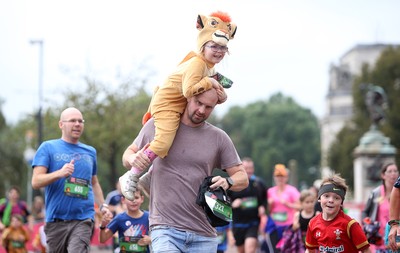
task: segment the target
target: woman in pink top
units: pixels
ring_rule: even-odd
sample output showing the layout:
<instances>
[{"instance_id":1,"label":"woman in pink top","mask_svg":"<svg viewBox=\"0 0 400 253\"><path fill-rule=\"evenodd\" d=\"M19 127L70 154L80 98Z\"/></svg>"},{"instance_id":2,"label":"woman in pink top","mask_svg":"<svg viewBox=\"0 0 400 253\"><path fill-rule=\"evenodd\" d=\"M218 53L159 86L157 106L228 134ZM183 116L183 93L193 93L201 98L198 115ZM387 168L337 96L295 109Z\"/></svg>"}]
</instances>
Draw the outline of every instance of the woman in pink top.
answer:
<instances>
[{"instance_id":1,"label":"woman in pink top","mask_svg":"<svg viewBox=\"0 0 400 253\"><path fill-rule=\"evenodd\" d=\"M385 226L389 220L389 207L390 195L394 184L399 176L399 172L396 164L392 163L388 163L382 167L380 174L382 180L382 184L374 189L370 195L366 205L362 213L363 223L368 222L372 224L375 222L379 222L379 230L377 234L367 234L368 239L371 245L372 252L383 253L389 251L384 244L383 237L385 233Z\"/></svg>"},{"instance_id":2,"label":"woman in pink top","mask_svg":"<svg viewBox=\"0 0 400 253\"><path fill-rule=\"evenodd\" d=\"M293 223L293 218L296 211L300 210L300 193L294 186L287 184L288 180L288 172L284 164L275 164L274 177L275 186L268 189L267 193L269 216L274 222L277 227L278 234L278 238L273 238L271 236L271 241L275 241L277 239L277 241L271 243L275 246L280 239L284 229Z\"/></svg>"}]
</instances>

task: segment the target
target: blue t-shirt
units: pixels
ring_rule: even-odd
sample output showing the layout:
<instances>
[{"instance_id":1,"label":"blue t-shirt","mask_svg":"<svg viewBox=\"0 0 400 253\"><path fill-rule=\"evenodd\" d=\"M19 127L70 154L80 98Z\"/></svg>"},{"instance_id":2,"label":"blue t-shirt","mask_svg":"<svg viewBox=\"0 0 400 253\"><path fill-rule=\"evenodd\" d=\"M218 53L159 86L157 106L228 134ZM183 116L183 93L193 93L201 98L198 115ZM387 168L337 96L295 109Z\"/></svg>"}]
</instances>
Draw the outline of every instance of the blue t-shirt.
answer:
<instances>
[{"instance_id":1,"label":"blue t-shirt","mask_svg":"<svg viewBox=\"0 0 400 253\"><path fill-rule=\"evenodd\" d=\"M125 212L121 213L114 217L114 219L106 226L114 233L118 231L119 242L121 251L123 250L124 244L127 245L125 249L127 252L150 252L148 247L141 247L137 245L137 241L144 235L149 235L149 215L148 211L143 211L143 215L139 218L134 218L130 216ZM131 251L129 249L129 245L131 247Z\"/></svg>"},{"instance_id":2,"label":"blue t-shirt","mask_svg":"<svg viewBox=\"0 0 400 253\"><path fill-rule=\"evenodd\" d=\"M46 222L51 222L55 219L72 220L84 220L89 218L93 220L95 212L94 207L94 197L92 189L92 177L97 174L96 150L92 147L82 143L74 144L68 143L61 139L47 141L42 143L37 151L32 163L32 167L39 166L43 166L48 169L47 173L51 173L60 169L66 164L74 160L74 172L70 177L60 179L46 186L45 191Z\"/></svg>"}]
</instances>

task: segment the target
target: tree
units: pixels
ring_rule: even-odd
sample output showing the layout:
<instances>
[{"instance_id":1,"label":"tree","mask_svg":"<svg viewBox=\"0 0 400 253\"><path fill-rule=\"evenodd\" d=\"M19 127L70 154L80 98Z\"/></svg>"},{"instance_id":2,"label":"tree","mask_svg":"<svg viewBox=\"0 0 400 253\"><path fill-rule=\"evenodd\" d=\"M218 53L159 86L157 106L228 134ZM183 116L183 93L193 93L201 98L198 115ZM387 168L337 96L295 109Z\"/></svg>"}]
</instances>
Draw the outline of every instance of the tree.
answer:
<instances>
[{"instance_id":1,"label":"tree","mask_svg":"<svg viewBox=\"0 0 400 253\"><path fill-rule=\"evenodd\" d=\"M6 121L4 116L2 112L2 106L4 102L2 98L0 96L0 130L6 127Z\"/></svg>"},{"instance_id":2,"label":"tree","mask_svg":"<svg viewBox=\"0 0 400 253\"><path fill-rule=\"evenodd\" d=\"M397 130L400 129L400 102L398 98L400 97L400 47L388 47L381 55L377 61L373 70L367 65L363 66L362 74L354 80L353 87L354 115L351 120L338 134L336 140L331 147L329 152L328 161L331 168L340 173L348 180L348 184L353 187L354 178L353 173L353 158L352 153L359 143L359 140L365 132L367 132L371 125L365 102L365 90L364 88L366 84L373 84L382 87L387 96L388 102L387 107L385 111L386 115L384 122L381 124L380 129L385 135L391 139L391 144L396 147L400 147L400 132Z\"/></svg>"},{"instance_id":3,"label":"tree","mask_svg":"<svg viewBox=\"0 0 400 253\"><path fill-rule=\"evenodd\" d=\"M313 167L319 167L320 155L320 142L318 121L315 115L309 110L301 107L291 97L286 97L280 93L271 96L268 101L259 101L248 105L243 108L239 107L234 107L228 111L221 121L221 126L231 137L236 146L241 157L250 156L255 162L257 173L258 175L271 180L266 180L268 184L272 184L271 177L275 163L282 163L288 166L290 161L296 161L299 171L298 176L299 182L305 182L311 185L313 180L317 178L315 175L310 175L309 169Z\"/></svg>"},{"instance_id":4,"label":"tree","mask_svg":"<svg viewBox=\"0 0 400 253\"><path fill-rule=\"evenodd\" d=\"M91 80L87 80L87 88L83 93L71 91L66 94L66 102L63 107L64 108L71 106L77 107L84 113L85 123L85 132L82 137L82 141L94 146L97 150L98 154L99 177L106 180L108 186L114 187L116 181L126 170L122 165L122 155L125 149L133 140L141 129L142 125L141 121L143 114L147 111L150 100L150 96L144 91L143 87L138 87L131 83L122 84L114 92L107 88L107 86Z\"/></svg>"},{"instance_id":5,"label":"tree","mask_svg":"<svg viewBox=\"0 0 400 253\"><path fill-rule=\"evenodd\" d=\"M21 197L23 197L26 191L27 183L27 170L29 169L29 165L25 162L23 154L26 147L25 138L25 131L22 130L22 128L17 126L13 128L7 125L0 128L0 143L3 145L0 145L0 169L2 173L2 186L0 189L0 195L5 196L6 191L13 185L18 186L21 190Z\"/></svg>"},{"instance_id":6,"label":"tree","mask_svg":"<svg viewBox=\"0 0 400 253\"><path fill-rule=\"evenodd\" d=\"M114 188L116 180L127 170L122 165L122 155L124 150L133 140L142 126L141 120L143 115L147 110L151 98L144 89L146 82L141 77L123 82L116 88L112 89L112 85L99 82L85 76L84 83L79 90L64 90L65 101L60 102L55 101L52 107L46 109L43 113L43 140L60 138L61 134L58 124L60 113L66 108L72 106L82 111L85 121L85 131L80 141L93 146L97 149L98 167L98 174L105 192ZM35 114L28 117L18 122L14 127L0 126L0 142L8 145L0 145L0 167L3 177L3 193L11 185L18 185L24 194L27 185L26 171L28 166L24 160L23 154L27 144L25 138L27 131L37 133L37 126ZM32 144L38 143L37 136L33 136ZM33 144L33 149L38 147Z\"/></svg>"},{"instance_id":7,"label":"tree","mask_svg":"<svg viewBox=\"0 0 400 253\"><path fill-rule=\"evenodd\" d=\"M26 188L27 183L21 184L21 182L26 182L28 165L24 162L23 152L25 148L25 141L23 137L21 140L21 136L24 137L25 133L21 135L19 132L14 131L14 128L13 128L7 124L4 116L1 109L3 101L0 99L0 166L0 170L2 174L2 186L0 189L0 195L5 196L6 192L12 184L20 187L22 191L23 196Z\"/></svg>"}]
</instances>

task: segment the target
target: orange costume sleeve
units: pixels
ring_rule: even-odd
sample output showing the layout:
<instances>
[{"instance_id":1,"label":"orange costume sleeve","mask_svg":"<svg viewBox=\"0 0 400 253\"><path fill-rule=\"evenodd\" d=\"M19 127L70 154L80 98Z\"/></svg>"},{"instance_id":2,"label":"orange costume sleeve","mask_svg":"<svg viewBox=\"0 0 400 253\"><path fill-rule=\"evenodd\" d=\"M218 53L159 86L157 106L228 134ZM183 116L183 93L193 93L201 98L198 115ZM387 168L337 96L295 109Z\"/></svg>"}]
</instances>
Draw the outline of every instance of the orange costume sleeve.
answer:
<instances>
[{"instance_id":1,"label":"orange costume sleeve","mask_svg":"<svg viewBox=\"0 0 400 253\"><path fill-rule=\"evenodd\" d=\"M175 72L171 74L163 85L164 86L159 87L153 95L151 103L149 108L149 112L154 119L156 129L155 138L150 144L149 149L162 158L166 156L173 141L180 122L180 117L185 109L187 102L187 98L194 96L212 88L212 84L208 78L213 74L213 65L209 65L204 61L202 57L195 54L190 53L191 57L179 65Z\"/></svg>"}]
</instances>

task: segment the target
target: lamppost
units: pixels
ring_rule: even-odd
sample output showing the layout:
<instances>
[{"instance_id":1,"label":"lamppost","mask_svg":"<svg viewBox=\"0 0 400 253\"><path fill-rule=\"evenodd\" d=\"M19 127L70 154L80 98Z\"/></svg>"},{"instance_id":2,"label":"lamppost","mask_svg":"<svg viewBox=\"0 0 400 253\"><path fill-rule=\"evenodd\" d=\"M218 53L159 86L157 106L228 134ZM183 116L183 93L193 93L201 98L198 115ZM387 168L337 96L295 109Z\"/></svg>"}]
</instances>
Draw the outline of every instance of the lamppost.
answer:
<instances>
[{"instance_id":1,"label":"lamppost","mask_svg":"<svg viewBox=\"0 0 400 253\"><path fill-rule=\"evenodd\" d=\"M33 137L33 135L32 131L27 131L26 135L25 137L27 146L24 152L24 159L27 165L27 204L30 209L32 206L32 201L33 193L31 184L32 170L31 164L36 153L36 150L31 147L31 141Z\"/></svg>"},{"instance_id":2,"label":"lamppost","mask_svg":"<svg viewBox=\"0 0 400 253\"><path fill-rule=\"evenodd\" d=\"M39 67L38 84L39 104L39 108L37 117L38 123L38 145L39 147L42 142L43 136L43 130L42 111L43 91L43 44L43 40L30 40L30 44L33 45L38 44L39 46Z\"/></svg>"}]
</instances>

